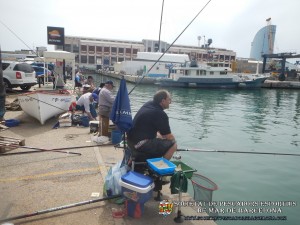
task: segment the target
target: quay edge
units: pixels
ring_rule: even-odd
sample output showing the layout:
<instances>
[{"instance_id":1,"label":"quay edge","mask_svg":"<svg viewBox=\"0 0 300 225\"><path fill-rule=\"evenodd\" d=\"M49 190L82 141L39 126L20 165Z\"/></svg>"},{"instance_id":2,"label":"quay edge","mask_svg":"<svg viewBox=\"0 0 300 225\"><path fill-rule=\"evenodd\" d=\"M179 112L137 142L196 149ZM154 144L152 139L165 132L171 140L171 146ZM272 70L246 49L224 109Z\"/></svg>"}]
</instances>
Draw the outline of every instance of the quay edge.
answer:
<instances>
[{"instance_id":1,"label":"quay edge","mask_svg":"<svg viewBox=\"0 0 300 225\"><path fill-rule=\"evenodd\" d=\"M300 89L300 81L281 81L271 80L267 80L262 84L262 88L279 89Z\"/></svg>"},{"instance_id":2,"label":"quay edge","mask_svg":"<svg viewBox=\"0 0 300 225\"><path fill-rule=\"evenodd\" d=\"M277 89L300 89L300 81L285 81L271 80L267 80L262 84L262 88ZM112 72L103 72L99 74L102 75L110 77L117 79L120 79L124 76L125 80L131 83L136 83L143 77L141 76L133 75L122 75L118 73ZM142 84L153 84L156 82L155 78L144 77L141 83Z\"/></svg>"}]
</instances>

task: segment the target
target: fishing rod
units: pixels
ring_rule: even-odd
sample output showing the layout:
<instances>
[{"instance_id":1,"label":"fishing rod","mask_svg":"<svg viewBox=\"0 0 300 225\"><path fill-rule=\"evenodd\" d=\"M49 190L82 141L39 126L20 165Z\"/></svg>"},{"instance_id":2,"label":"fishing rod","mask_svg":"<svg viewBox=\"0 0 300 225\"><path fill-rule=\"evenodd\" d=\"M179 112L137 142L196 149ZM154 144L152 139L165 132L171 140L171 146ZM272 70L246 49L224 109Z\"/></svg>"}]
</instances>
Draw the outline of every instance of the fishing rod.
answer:
<instances>
[{"instance_id":1,"label":"fishing rod","mask_svg":"<svg viewBox=\"0 0 300 225\"><path fill-rule=\"evenodd\" d=\"M260 152L242 151L234 151L220 150L216 150L210 149L212 150L206 149L177 149L177 151L181 151L198 152L206 152L223 153L230 153L247 154L256 154L271 155L275 155L292 156L300 156L300 154L288 153L284 153L266 152Z\"/></svg>"},{"instance_id":2,"label":"fishing rod","mask_svg":"<svg viewBox=\"0 0 300 225\"><path fill-rule=\"evenodd\" d=\"M60 151L65 149L47 149L35 147L27 146L21 146L17 144L8 144L6 145L1 145L1 147L6 147L11 148L9 147L16 148L22 148L27 149L38 150L38 152L53 152L64 153L68 154L81 155L81 153L72 152L68 151ZM7 154L0 154L0 156L4 156Z\"/></svg>"},{"instance_id":3,"label":"fishing rod","mask_svg":"<svg viewBox=\"0 0 300 225\"><path fill-rule=\"evenodd\" d=\"M165 54L174 44L185 31L193 22L206 7L211 1L212 0L209 0L196 15L191 21L183 30L175 39L163 53L154 63L148 70L134 86L128 94L129 96L133 90L139 85L144 78L151 70L160 60Z\"/></svg>"},{"instance_id":4,"label":"fishing rod","mask_svg":"<svg viewBox=\"0 0 300 225\"><path fill-rule=\"evenodd\" d=\"M107 146L115 146L112 144L103 144L99 145L90 145L78 146L66 147L58 148L48 149L44 149L33 147L28 146L10 145L10 146L18 148L34 149L39 151L32 151L22 152L10 153L0 154L0 156L16 155L21 154L39 153L42 152L58 152L70 154L81 155L81 153L78 153L66 151L60 151L63 150L75 149L86 148L96 147ZM3 146L6 147L10 147L8 146Z\"/></svg>"},{"instance_id":5,"label":"fishing rod","mask_svg":"<svg viewBox=\"0 0 300 225\"><path fill-rule=\"evenodd\" d=\"M8 218L4 219L0 219L0 223L5 222L26 218L30 217L47 213L65 209L84 205L98 202L112 199L117 198L122 196L120 195L113 195L111 196L102 198L98 198L93 200L89 200L81 202L71 204L47 209L38 211L31 213L21 215Z\"/></svg>"},{"instance_id":6,"label":"fishing rod","mask_svg":"<svg viewBox=\"0 0 300 225\"><path fill-rule=\"evenodd\" d=\"M54 150L62 150L73 149L88 148L94 147L109 146L113 146L113 144L102 144L98 145L93 145L77 146L69 147L57 148L51 149Z\"/></svg>"},{"instance_id":7,"label":"fishing rod","mask_svg":"<svg viewBox=\"0 0 300 225\"><path fill-rule=\"evenodd\" d=\"M17 155L29 154L36 153L42 153L45 151L27 151L25 152L16 152L4 153L0 153L0 157L6 156Z\"/></svg>"}]
</instances>

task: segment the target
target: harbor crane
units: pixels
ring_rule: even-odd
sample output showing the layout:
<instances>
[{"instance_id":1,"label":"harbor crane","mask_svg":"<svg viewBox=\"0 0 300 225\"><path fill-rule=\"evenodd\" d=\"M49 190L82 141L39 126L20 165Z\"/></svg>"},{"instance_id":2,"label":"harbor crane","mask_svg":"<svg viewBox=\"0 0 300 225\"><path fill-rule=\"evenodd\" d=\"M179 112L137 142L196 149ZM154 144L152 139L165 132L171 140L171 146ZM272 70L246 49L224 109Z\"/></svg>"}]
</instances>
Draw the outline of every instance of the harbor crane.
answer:
<instances>
[{"instance_id":1,"label":"harbor crane","mask_svg":"<svg viewBox=\"0 0 300 225\"><path fill-rule=\"evenodd\" d=\"M284 81L285 79L285 69L286 59L289 58L300 58L300 54L296 54L292 52L288 52L286 53L268 54L264 54L262 55L263 59L263 64L262 73L268 72L265 70L267 58L276 58L281 59L281 67L280 74L278 78L280 81Z\"/></svg>"}]
</instances>

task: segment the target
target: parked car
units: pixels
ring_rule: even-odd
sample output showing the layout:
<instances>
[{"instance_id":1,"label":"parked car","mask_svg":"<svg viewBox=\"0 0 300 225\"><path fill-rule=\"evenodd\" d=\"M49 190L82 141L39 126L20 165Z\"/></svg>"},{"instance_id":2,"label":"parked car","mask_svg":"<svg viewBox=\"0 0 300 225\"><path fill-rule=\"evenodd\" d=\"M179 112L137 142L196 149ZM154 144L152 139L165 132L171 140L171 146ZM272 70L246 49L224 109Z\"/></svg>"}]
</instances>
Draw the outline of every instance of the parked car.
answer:
<instances>
[{"instance_id":1,"label":"parked car","mask_svg":"<svg viewBox=\"0 0 300 225\"><path fill-rule=\"evenodd\" d=\"M51 63L45 64L42 62L34 62L30 64L33 66L44 67L45 65L47 69L47 66L49 70L52 71L54 70L55 66L55 65Z\"/></svg>"},{"instance_id":2,"label":"parked car","mask_svg":"<svg viewBox=\"0 0 300 225\"><path fill-rule=\"evenodd\" d=\"M36 66L32 66L36 73L36 78L39 79L44 79L44 73L46 70L46 76L47 74L46 78L46 80L48 76L48 81L52 82L52 75L51 77L52 72L48 69L43 67Z\"/></svg>"},{"instance_id":3,"label":"parked car","mask_svg":"<svg viewBox=\"0 0 300 225\"><path fill-rule=\"evenodd\" d=\"M34 70L31 65L27 63L17 62L11 62L3 61L2 63L3 77L3 81L6 88L12 88L19 87L23 90L28 90L33 86L37 84L36 79L36 74Z\"/></svg>"}]
</instances>

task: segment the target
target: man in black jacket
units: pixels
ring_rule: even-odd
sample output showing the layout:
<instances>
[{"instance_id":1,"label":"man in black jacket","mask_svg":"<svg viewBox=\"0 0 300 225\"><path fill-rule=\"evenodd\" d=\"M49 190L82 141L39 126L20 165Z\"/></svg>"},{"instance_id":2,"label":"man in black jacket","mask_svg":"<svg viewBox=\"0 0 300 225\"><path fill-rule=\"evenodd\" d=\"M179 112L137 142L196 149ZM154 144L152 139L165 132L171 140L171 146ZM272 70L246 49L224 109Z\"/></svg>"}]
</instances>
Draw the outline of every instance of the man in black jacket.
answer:
<instances>
[{"instance_id":1,"label":"man in black jacket","mask_svg":"<svg viewBox=\"0 0 300 225\"><path fill-rule=\"evenodd\" d=\"M169 124L169 119L167 115L164 110L169 108L171 101L170 93L165 90L160 90L154 95L153 100L146 103L142 106L135 116L133 122L133 126L128 133L128 145L132 150L135 156L135 161L145 161L146 159L153 158L163 157L169 160L177 149L177 146L174 135L171 132Z\"/></svg>"}]
</instances>

